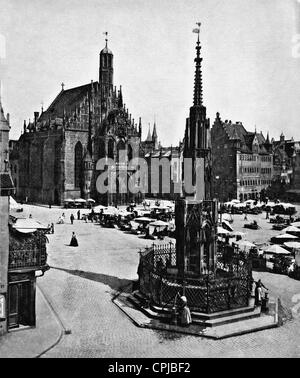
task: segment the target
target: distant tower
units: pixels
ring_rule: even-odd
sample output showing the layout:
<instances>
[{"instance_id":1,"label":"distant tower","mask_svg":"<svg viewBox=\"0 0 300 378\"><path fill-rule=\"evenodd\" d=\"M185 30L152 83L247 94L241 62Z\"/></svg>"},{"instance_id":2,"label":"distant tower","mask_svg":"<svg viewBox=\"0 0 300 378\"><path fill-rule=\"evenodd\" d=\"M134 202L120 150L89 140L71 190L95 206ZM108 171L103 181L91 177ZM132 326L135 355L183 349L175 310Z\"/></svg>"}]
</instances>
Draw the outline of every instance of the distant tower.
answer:
<instances>
[{"instance_id":1,"label":"distant tower","mask_svg":"<svg viewBox=\"0 0 300 378\"><path fill-rule=\"evenodd\" d=\"M189 117L186 121L184 153L184 158L191 158L193 163L193 185L197 185L197 189L195 195L196 199L202 200L210 198L210 185L209 181L210 157L210 151L208 131L209 127L209 120L206 116L206 108L203 104L202 89L202 76L201 65L202 59L200 56L200 51L201 49L199 37L200 29L195 29L199 31L196 45L195 70L194 88L193 105L190 109ZM196 183L196 175L198 180Z\"/></svg>"},{"instance_id":2,"label":"distant tower","mask_svg":"<svg viewBox=\"0 0 300 378\"><path fill-rule=\"evenodd\" d=\"M149 124L148 133L147 137L146 142L152 142L152 138L150 128L150 122Z\"/></svg>"},{"instance_id":3,"label":"distant tower","mask_svg":"<svg viewBox=\"0 0 300 378\"><path fill-rule=\"evenodd\" d=\"M119 109L123 108L123 101L122 90L122 86L120 86L120 89L118 95L118 107Z\"/></svg>"},{"instance_id":4,"label":"distant tower","mask_svg":"<svg viewBox=\"0 0 300 378\"><path fill-rule=\"evenodd\" d=\"M158 147L158 138L156 128L156 123L154 120L154 123L152 135L152 140L154 145L154 149L157 149Z\"/></svg>"},{"instance_id":5,"label":"distant tower","mask_svg":"<svg viewBox=\"0 0 300 378\"><path fill-rule=\"evenodd\" d=\"M138 126L139 138L143 137L142 136L142 125L141 116L139 119L139 128Z\"/></svg>"},{"instance_id":6,"label":"distant tower","mask_svg":"<svg viewBox=\"0 0 300 378\"><path fill-rule=\"evenodd\" d=\"M99 75L99 82L101 87L102 95L106 98L112 93L113 89L113 53L108 49L107 44L107 38L105 39L106 43L106 44L104 48L100 53ZM107 37L107 33L105 33L106 35Z\"/></svg>"},{"instance_id":7,"label":"distant tower","mask_svg":"<svg viewBox=\"0 0 300 378\"><path fill-rule=\"evenodd\" d=\"M189 117L186 121L185 138L185 142L183 154L184 160L184 170L189 168L189 172L184 172L184 188L186 199L180 199L176 202L175 213L176 235L176 263L180 276L184 276L188 273L199 275L211 273L215 272L216 249L217 203L210 200L210 174L211 164L209 140L209 119L206 118L206 109L203 105L202 100L202 81L200 49L199 32L200 34L200 23L198 23L199 28L193 30L198 33L198 38L196 48L196 56L195 60L196 66L194 86L194 98L193 105L190 109ZM187 181L191 181L194 187L188 188ZM191 180L186 179L191 174Z\"/></svg>"}]
</instances>

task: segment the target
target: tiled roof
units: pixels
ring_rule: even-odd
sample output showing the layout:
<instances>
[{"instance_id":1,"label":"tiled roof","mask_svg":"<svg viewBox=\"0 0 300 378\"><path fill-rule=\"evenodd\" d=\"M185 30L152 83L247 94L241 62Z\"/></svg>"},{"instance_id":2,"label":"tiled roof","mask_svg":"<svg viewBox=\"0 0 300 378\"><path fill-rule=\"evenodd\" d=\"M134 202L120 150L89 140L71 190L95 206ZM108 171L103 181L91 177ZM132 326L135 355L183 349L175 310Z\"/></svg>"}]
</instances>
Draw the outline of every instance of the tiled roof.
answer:
<instances>
[{"instance_id":1,"label":"tiled roof","mask_svg":"<svg viewBox=\"0 0 300 378\"><path fill-rule=\"evenodd\" d=\"M241 147L241 152L246 153L252 153L252 146L255 135L259 144L259 153L266 154L268 153L264 145L266 141L262 133L248 132L244 127L241 122L235 123L227 122L223 122L222 124L225 131L227 135L230 140L239 140Z\"/></svg>"},{"instance_id":2,"label":"tiled roof","mask_svg":"<svg viewBox=\"0 0 300 378\"><path fill-rule=\"evenodd\" d=\"M248 134L244 127L241 123L223 123L223 126L225 130L228 135L229 139L239 139L244 140L244 135Z\"/></svg>"},{"instance_id":3,"label":"tiled roof","mask_svg":"<svg viewBox=\"0 0 300 378\"><path fill-rule=\"evenodd\" d=\"M39 121L45 121L50 118L57 117L62 117L64 111L67 112L74 111L75 109L81 102L86 95L91 92L92 88L92 84L90 83L85 85L61 91L54 100L47 110L40 115ZM93 82L94 91L97 87L99 82Z\"/></svg>"}]
</instances>

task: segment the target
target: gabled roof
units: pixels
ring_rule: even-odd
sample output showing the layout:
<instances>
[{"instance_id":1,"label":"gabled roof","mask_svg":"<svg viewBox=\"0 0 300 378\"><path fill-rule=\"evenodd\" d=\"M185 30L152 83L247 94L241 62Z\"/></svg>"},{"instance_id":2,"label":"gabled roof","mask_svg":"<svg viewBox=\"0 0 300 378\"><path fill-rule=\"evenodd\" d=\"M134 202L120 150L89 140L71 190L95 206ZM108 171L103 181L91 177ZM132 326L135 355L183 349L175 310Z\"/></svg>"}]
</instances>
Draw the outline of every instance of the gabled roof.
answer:
<instances>
[{"instance_id":1,"label":"gabled roof","mask_svg":"<svg viewBox=\"0 0 300 378\"><path fill-rule=\"evenodd\" d=\"M98 82L95 82L66 90L62 90L57 96L46 111L41 114L39 121L44 121L54 117L62 117L64 112L69 113L75 109L82 101L87 95L91 93L93 87L95 91L98 86Z\"/></svg>"},{"instance_id":2,"label":"gabled roof","mask_svg":"<svg viewBox=\"0 0 300 378\"><path fill-rule=\"evenodd\" d=\"M225 123L224 121L223 126L224 128L229 138L229 139L234 140L239 139L243 140L245 134L246 136L247 132L244 127L241 123Z\"/></svg>"},{"instance_id":3,"label":"gabled roof","mask_svg":"<svg viewBox=\"0 0 300 378\"><path fill-rule=\"evenodd\" d=\"M246 153L253 153L252 148L254 139L256 136L259 146L258 152L262 154L268 154L268 153L264 145L267 142L262 133L253 132L249 132L246 130L241 122L231 123L233 122L223 122L219 120L222 126L226 133L229 140L240 141L240 146L241 152Z\"/></svg>"}]
</instances>

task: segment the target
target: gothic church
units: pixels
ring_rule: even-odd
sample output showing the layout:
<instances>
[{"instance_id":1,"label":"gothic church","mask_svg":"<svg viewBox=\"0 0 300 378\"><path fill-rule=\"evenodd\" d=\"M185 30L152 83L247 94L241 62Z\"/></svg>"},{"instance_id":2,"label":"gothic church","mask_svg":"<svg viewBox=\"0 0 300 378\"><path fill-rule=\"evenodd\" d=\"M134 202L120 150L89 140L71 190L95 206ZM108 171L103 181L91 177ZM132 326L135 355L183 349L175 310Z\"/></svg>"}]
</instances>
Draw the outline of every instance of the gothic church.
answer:
<instances>
[{"instance_id":1,"label":"gothic church","mask_svg":"<svg viewBox=\"0 0 300 378\"><path fill-rule=\"evenodd\" d=\"M21 199L26 199L31 202L61 204L68 198L75 199L80 197L85 199L92 198L105 205L109 204L118 205L142 199L143 193L132 194L128 191L120 190L120 180L116 180L117 186L115 193L100 194L97 190L96 185L97 177L101 172L96 169L98 159L107 157L112 159L116 162L114 176L118 176L132 158L144 155L144 144L141 140L142 128L141 117L138 124L134 121L123 103L122 88L117 91L113 81L113 54L108 47L106 39L106 45L100 53L99 72L99 81L66 90L62 83L62 89L46 111L35 112L33 122L25 123L23 132L18 142L18 163L19 177L17 196ZM134 173L126 170L127 179ZM120 150L125 156L119 161ZM154 149L156 142L157 136L155 131ZM149 142L147 148L151 147Z\"/></svg>"}]
</instances>

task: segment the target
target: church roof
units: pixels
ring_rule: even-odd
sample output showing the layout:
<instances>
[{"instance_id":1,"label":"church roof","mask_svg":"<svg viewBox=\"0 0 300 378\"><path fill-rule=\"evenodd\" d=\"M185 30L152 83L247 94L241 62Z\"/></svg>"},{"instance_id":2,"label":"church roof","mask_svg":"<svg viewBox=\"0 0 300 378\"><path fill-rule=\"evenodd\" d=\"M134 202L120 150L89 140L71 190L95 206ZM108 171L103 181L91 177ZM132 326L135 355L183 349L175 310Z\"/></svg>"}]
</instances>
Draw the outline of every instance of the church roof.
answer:
<instances>
[{"instance_id":1,"label":"church roof","mask_svg":"<svg viewBox=\"0 0 300 378\"><path fill-rule=\"evenodd\" d=\"M46 111L41 114L39 121L43 121L55 117L62 117L64 112L68 113L75 110L75 109L82 101L87 95L91 93L92 88L92 84L95 91L98 86L98 82L95 82L61 91L54 100Z\"/></svg>"}]
</instances>

